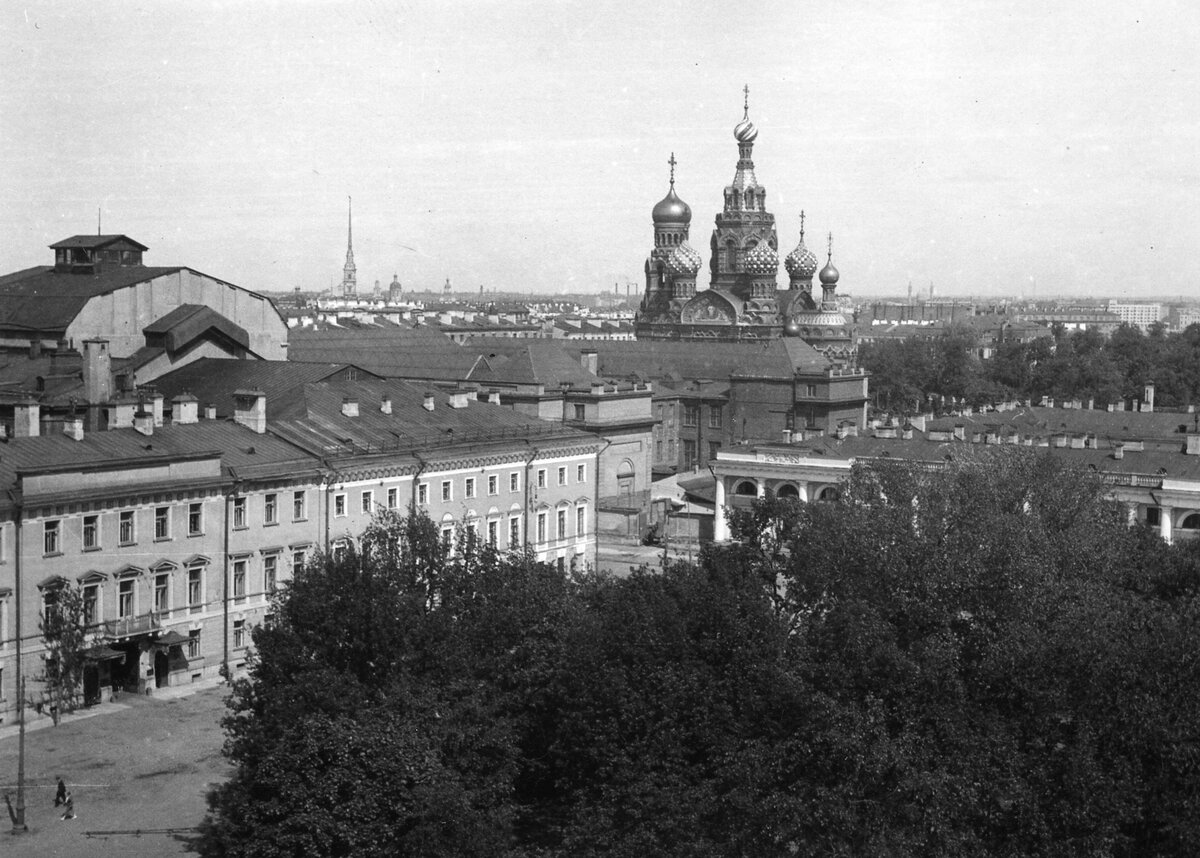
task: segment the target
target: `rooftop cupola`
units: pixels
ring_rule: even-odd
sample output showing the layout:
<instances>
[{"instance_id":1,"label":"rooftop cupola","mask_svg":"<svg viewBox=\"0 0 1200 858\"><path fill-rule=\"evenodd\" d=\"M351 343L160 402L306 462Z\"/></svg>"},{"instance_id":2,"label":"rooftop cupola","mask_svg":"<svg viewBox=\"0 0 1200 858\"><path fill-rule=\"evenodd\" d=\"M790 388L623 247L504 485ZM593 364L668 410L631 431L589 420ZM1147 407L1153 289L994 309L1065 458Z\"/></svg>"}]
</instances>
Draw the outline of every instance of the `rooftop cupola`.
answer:
<instances>
[{"instance_id":1,"label":"rooftop cupola","mask_svg":"<svg viewBox=\"0 0 1200 858\"><path fill-rule=\"evenodd\" d=\"M76 235L49 246L55 251L55 271L60 273L95 274L107 268L139 266L143 265L142 255L149 248L123 235Z\"/></svg>"}]
</instances>

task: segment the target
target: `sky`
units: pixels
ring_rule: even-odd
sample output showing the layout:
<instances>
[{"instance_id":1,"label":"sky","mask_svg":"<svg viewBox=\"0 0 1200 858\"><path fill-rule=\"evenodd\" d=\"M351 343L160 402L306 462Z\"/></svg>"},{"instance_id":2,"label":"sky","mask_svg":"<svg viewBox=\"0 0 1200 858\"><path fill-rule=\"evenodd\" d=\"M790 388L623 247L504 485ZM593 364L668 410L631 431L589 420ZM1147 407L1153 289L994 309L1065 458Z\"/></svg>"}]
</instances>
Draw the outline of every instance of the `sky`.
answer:
<instances>
[{"instance_id":1,"label":"sky","mask_svg":"<svg viewBox=\"0 0 1200 858\"><path fill-rule=\"evenodd\" d=\"M340 282L346 250L347 200L352 196L359 291L397 275L406 290L440 288L446 279L459 291L591 292L644 283L643 264L652 246L651 208L668 191L668 157L677 158L676 189L693 211L690 240L706 261L697 286L707 287L709 237L738 156L732 130L743 115L743 86L749 86L749 117L759 129L753 160L776 220L781 256L797 245L803 209L807 243L824 258L830 231L843 293L903 298L908 288L950 295L1200 297L1200 4L1183 0L1004 0L724 3L678 0L654 2L371 2L140 2L5 3L0 18L0 273L52 262L47 244L85 232L124 233L148 246L147 265L185 265L256 291L319 290Z\"/></svg>"}]
</instances>

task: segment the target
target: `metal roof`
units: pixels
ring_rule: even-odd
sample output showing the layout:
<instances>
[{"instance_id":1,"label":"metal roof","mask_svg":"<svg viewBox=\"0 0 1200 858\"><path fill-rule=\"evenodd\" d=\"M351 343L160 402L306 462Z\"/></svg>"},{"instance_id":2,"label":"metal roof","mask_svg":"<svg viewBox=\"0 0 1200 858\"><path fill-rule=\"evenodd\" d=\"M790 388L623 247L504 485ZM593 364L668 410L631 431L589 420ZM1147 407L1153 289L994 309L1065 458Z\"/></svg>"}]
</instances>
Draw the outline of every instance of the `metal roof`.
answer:
<instances>
[{"instance_id":1,"label":"metal roof","mask_svg":"<svg viewBox=\"0 0 1200 858\"><path fill-rule=\"evenodd\" d=\"M15 328L33 331L54 332L65 331L87 302L93 297L183 270L183 267L150 267L142 266L108 267L94 274L59 273L49 266L41 266L0 276L0 328Z\"/></svg>"}]
</instances>

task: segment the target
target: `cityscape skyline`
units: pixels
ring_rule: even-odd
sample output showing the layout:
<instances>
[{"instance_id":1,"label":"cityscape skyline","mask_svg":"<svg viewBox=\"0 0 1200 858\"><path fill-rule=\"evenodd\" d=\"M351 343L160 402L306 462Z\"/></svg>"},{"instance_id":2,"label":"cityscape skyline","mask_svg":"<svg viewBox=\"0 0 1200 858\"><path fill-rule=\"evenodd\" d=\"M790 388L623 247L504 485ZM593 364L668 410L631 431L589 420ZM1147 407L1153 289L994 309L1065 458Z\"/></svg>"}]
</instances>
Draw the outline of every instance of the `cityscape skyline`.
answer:
<instances>
[{"instance_id":1,"label":"cityscape skyline","mask_svg":"<svg viewBox=\"0 0 1200 858\"><path fill-rule=\"evenodd\" d=\"M740 15L676 2L629 10L621 3L522 4L473 2L447 9L426 2L240 5L215 1L198 7L60 4L5 10L2 96L5 166L3 263L8 271L48 263L48 244L98 227L147 243L150 265L185 264L256 291L316 290L340 283L346 248L346 199L353 196L359 293L398 276L406 291L439 289L448 277L455 291L594 292L643 283L642 265L652 245L650 210L668 189L668 157L675 153L677 192L693 211L691 242L708 263L708 236L738 156L731 130L742 117L744 84L749 86L749 116L759 130L754 162L777 225L781 256L796 245L804 209L809 246L830 230L845 292L904 298L908 282L946 298L959 295L1105 295L1128 300L1189 293L1197 282L1195 194L1200 184L1200 67L1190 48L1200 30L1200 12L1181 3L970 3L950 8L912 1L851 10L828 2Z\"/></svg>"}]
</instances>

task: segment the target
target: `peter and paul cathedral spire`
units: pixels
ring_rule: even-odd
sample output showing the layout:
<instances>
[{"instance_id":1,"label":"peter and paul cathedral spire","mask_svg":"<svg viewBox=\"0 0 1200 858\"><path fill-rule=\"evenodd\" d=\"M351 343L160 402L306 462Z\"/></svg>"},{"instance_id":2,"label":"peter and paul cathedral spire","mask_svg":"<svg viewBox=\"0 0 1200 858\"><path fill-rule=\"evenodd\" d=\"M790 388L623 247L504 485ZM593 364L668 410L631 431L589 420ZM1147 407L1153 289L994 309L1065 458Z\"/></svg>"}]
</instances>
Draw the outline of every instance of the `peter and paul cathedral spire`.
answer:
<instances>
[{"instance_id":1,"label":"peter and paul cathedral spire","mask_svg":"<svg viewBox=\"0 0 1200 858\"><path fill-rule=\"evenodd\" d=\"M342 287L342 295L347 296L355 296L357 291L356 282L356 268L353 255L352 236L352 198L348 197L348 242Z\"/></svg>"}]
</instances>

